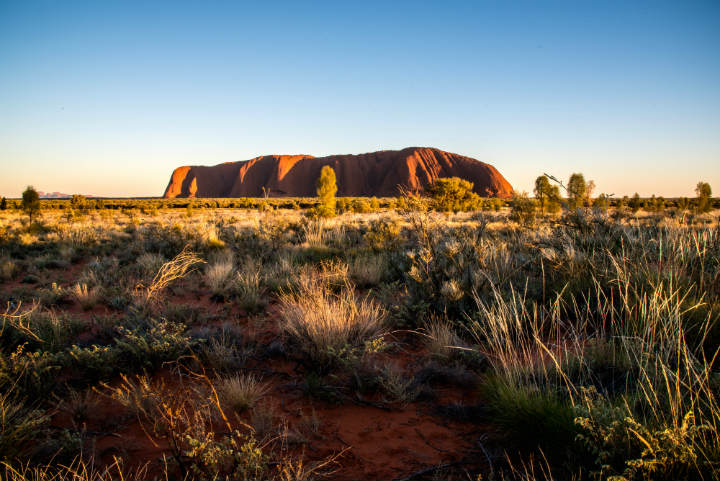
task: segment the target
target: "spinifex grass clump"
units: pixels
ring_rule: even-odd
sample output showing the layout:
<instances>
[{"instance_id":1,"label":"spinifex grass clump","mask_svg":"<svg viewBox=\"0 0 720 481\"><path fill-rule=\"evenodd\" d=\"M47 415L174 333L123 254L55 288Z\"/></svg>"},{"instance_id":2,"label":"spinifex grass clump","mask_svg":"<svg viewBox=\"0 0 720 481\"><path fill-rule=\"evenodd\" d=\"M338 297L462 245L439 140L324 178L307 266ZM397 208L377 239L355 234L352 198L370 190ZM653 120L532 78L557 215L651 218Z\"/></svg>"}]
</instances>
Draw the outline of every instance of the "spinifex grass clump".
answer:
<instances>
[{"instance_id":1,"label":"spinifex grass clump","mask_svg":"<svg viewBox=\"0 0 720 481\"><path fill-rule=\"evenodd\" d=\"M227 289L228 284L228 280L233 270L233 256L231 251L225 251L223 254L218 256L216 260L208 265L205 272L205 282L214 296L223 296Z\"/></svg>"},{"instance_id":2,"label":"spinifex grass clump","mask_svg":"<svg viewBox=\"0 0 720 481\"><path fill-rule=\"evenodd\" d=\"M364 342L383 335L385 311L376 303L368 299L359 299L350 286L345 287L336 293L315 279L310 278L301 284L295 292L283 296L281 300L281 326L284 331L306 357L318 368L332 364L343 352L350 352L364 345Z\"/></svg>"},{"instance_id":3,"label":"spinifex grass clump","mask_svg":"<svg viewBox=\"0 0 720 481\"><path fill-rule=\"evenodd\" d=\"M221 401L236 412L241 412L253 408L258 400L268 391L268 387L258 378L251 374L238 374L220 380L217 386L217 390Z\"/></svg>"},{"instance_id":4,"label":"spinifex grass clump","mask_svg":"<svg viewBox=\"0 0 720 481\"><path fill-rule=\"evenodd\" d=\"M618 256L609 251L595 250L593 269L587 272L592 287L583 297L560 295L548 306L513 292L505 293L495 288L491 299L476 297L478 311L470 328L493 368L482 388L489 412L488 421L497 427L505 449L526 454L540 449L554 466L595 479L716 479L720 474L720 409L718 405L719 378L712 368L718 357L718 344L707 342L718 321L703 296L716 303L712 291L698 291L698 284L709 282L704 264L716 262L705 256L718 251L715 234L687 232L682 236L674 230L656 233L676 238L671 259L662 250L662 239L654 238L649 231L628 232L628 244ZM634 241L642 238L648 247L641 248Z\"/></svg>"}]
</instances>

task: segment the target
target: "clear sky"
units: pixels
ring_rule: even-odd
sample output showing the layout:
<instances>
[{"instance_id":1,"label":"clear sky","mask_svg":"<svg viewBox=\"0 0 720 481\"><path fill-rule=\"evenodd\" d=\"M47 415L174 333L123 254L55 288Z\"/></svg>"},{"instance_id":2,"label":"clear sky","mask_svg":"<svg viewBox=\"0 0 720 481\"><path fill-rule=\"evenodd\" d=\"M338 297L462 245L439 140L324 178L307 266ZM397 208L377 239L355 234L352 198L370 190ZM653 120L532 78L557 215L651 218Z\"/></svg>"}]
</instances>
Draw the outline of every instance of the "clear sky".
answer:
<instances>
[{"instance_id":1,"label":"clear sky","mask_svg":"<svg viewBox=\"0 0 720 481\"><path fill-rule=\"evenodd\" d=\"M208 165L273 153L325 155L429 145L494 164L516 189L531 191L535 177L545 171L565 179L576 170L595 180L598 193L689 196L698 180L706 180L720 195L720 1L586 1L358 2L169 2L0 0L0 195L17 196L30 183L40 190L114 196L162 195L172 169L180 165Z\"/></svg>"}]
</instances>

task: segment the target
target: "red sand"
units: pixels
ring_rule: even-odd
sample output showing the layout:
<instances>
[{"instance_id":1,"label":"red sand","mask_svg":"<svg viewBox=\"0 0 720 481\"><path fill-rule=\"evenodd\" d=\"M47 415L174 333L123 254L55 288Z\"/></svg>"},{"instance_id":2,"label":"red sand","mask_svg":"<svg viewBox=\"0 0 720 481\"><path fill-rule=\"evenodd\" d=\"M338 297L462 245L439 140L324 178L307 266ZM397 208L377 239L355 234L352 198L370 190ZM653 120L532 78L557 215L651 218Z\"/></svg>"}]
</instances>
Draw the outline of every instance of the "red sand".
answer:
<instances>
[{"instance_id":1,"label":"red sand","mask_svg":"<svg viewBox=\"0 0 720 481\"><path fill-rule=\"evenodd\" d=\"M429 467L460 460L473 448L467 433L482 428L471 423L456 422L431 414L432 405L419 402L387 409L354 404L351 400L338 405L309 398L296 386L302 382L302 373L297 372L292 361L276 359L270 361L252 362L247 368L265 371L264 380L272 386L259 405L273 411L277 421L286 420L290 429L296 429L313 414L320 421L317 435L308 436L307 444L292 446L291 451L296 454L303 454L306 465L324 460L345 450L344 454L337 460L336 471L326 479L335 480L376 479L396 479ZM94 401L86 419L78 426L67 412L54 410L52 425L61 428L85 429L89 436L86 449L91 449L99 463L112 464L114 455L124 459L128 468L146 465L148 478L162 474L162 455L169 455L168 442L150 436L136 417L131 416L107 396L94 392L89 394ZM253 321L237 309L226 310L224 304L212 301L209 294L184 290L182 295L168 294L173 303L200 307L216 316L212 324L229 321L238 324L248 336L263 344L277 338L279 313L275 301L268 306L263 320ZM377 361L396 364L410 373L417 362L426 353L409 338L396 339L402 348L381 355ZM435 390L443 404L458 402L473 402L477 392L450 388ZM79 337L92 336L94 330L89 318L106 313L107 308L99 306L90 311L84 311L75 304L62 310L74 316L88 319L88 330ZM171 386L178 382L177 373L170 369L162 369L150 374ZM77 276L80 272L79 265L71 270ZM66 285L72 285L73 279L65 279ZM2 286L8 289L13 283ZM118 378L110 384L117 385Z\"/></svg>"}]
</instances>

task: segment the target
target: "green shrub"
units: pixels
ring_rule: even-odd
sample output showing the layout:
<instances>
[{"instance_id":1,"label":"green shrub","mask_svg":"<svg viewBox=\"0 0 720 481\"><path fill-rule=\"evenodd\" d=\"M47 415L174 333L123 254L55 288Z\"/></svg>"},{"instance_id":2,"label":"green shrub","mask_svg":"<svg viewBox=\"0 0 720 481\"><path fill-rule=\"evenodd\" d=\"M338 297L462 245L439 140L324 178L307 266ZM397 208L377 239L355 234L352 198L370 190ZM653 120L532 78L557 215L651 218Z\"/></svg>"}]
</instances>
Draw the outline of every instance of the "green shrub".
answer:
<instances>
[{"instance_id":1,"label":"green shrub","mask_svg":"<svg viewBox=\"0 0 720 481\"><path fill-rule=\"evenodd\" d=\"M516 192L510 202L511 210L511 219L523 225L531 225L535 223L536 214L534 201L528 197L526 193L517 194Z\"/></svg>"},{"instance_id":2,"label":"green shrub","mask_svg":"<svg viewBox=\"0 0 720 481\"><path fill-rule=\"evenodd\" d=\"M432 200L432 208L439 211L446 212L453 211L451 212L477 210L480 200L479 196L472 191L474 183L455 177L450 178L438 178L431 185L427 187L427 192Z\"/></svg>"}]
</instances>

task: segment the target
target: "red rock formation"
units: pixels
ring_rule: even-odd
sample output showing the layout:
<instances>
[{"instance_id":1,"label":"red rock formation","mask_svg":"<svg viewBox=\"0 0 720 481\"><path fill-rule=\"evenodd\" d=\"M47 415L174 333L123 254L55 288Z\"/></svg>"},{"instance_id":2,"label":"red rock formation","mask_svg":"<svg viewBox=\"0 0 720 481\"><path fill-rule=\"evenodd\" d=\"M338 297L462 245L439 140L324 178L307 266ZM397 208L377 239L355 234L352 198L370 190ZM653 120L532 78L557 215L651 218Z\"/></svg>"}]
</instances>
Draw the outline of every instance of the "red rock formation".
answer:
<instances>
[{"instance_id":1,"label":"red rock formation","mask_svg":"<svg viewBox=\"0 0 720 481\"><path fill-rule=\"evenodd\" d=\"M384 151L355 155L333 155L325 157L316 157L305 155L274 155L257 157L246 161L230 162L213 166L185 166L175 169L164 194L164 198L187 197L263 197L263 187L273 196L311 197L316 195L316 181L323 166L330 165L335 171L338 187L338 196L396 196L400 187L419 192L439 177L458 177L474 182L474 191L483 196L509 197L512 193L512 187L494 167L471 158L433 148L410 147L399 151Z\"/></svg>"}]
</instances>

